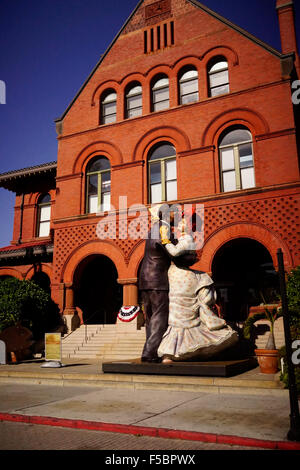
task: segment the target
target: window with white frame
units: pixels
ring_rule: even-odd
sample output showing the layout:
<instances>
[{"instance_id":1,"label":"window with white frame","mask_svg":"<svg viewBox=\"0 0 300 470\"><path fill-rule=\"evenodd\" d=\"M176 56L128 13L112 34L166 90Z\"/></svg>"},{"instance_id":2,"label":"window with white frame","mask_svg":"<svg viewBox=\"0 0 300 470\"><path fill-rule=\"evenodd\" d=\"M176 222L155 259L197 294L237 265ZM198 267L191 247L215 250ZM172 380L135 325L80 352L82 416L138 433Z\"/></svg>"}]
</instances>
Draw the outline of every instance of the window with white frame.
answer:
<instances>
[{"instance_id":1,"label":"window with white frame","mask_svg":"<svg viewBox=\"0 0 300 470\"><path fill-rule=\"evenodd\" d=\"M198 101L199 97L198 88L198 72L194 67L189 67L184 70L180 75L179 84L180 104L186 104Z\"/></svg>"},{"instance_id":2,"label":"window with white frame","mask_svg":"<svg viewBox=\"0 0 300 470\"><path fill-rule=\"evenodd\" d=\"M45 237L49 236L50 232L51 209L51 198L49 194L44 195L40 196L38 203L38 208L37 231L37 236L40 237Z\"/></svg>"},{"instance_id":3,"label":"window with white frame","mask_svg":"<svg viewBox=\"0 0 300 470\"><path fill-rule=\"evenodd\" d=\"M117 112L117 95L115 91L111 90L102 95L101 100L101 110L100 123L103 124L108 124L116 122Z\"/></svg>"},{"instance_id":4,"label":"window with white frame","mask_svg":"<svg viewBox=\"0 0 300 470\"><path fill-rule=\"evenodd\" d=\"M137 117L142 115L142 87L138 82L130 87L129 87L127 92L126 95L126 118L132 118Z\"/></svg>"},{"instance_id":5,"label":"window with white frame","mask_svg":"<svg viewBox=\"0 0 300 470\"><path fill-rule=\"evenodd\" d=\"M96 156L89 164L86 171L86 186L87 190L86 205L86 213L96 213L101 211L105 212L110 210L111 194L111 179L110 162L105 156Z\"/></svg>"},{"instance_id":6,"label":"window with white frame","mask_svg":"<svg viewBox=\"0 0 300 470\"><path fill-rule=\"evenodd\" d=\"M229 78L228 63L225 58L221 58L214 59L214 60L210 62L208 69L209 91L209 96L213 97L224 94L228 94L230 90L229 85Z\"/></svg>"},{"instance_id":7,"label":"window with white frame","mask_svg":"<svg viewBox=\"0 0 300 470\"><path fill-rule=\"evenodd\" d=\"M253 154L253 146L251 133L246 127L239 127L231 128L224 133L219 142L219 147L221 174L222 191L226 192L255 187L255 178Z\"/></svg>"},{"instance_id":8,"label":"window with white frame","mask_svg":"<svg viewBox=\"0 0 300 470\"><path fill-rule=\"evenodd\" d=\"M170 108L169 107L169 78L166 76L161 76L161 77L154 81L152 87L152 111L158 111L166 109Z\"/></svg>"},{"instance_id":9,"label":"window with white frame","mask_svg":"<svg viewBox=\"0 0 300 470\"><path fill-rule=\"evenodd\" d=\"M177 199L177 175L176 152L175 148L169 142L163 142L154 147L150 152L148 160L149 182L149 202L153 204L156 203L168 201L173 201Z\"/></svg>"}]
</instances>

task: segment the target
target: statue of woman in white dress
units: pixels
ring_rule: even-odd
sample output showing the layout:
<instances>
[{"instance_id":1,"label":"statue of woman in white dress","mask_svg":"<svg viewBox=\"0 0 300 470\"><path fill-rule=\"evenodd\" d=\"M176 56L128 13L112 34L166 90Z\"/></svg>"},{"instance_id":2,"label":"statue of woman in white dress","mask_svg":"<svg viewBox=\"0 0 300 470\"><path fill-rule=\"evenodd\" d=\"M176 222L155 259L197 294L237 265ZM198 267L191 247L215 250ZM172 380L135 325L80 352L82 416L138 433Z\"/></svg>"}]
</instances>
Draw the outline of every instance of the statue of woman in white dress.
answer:
<instances>
[{"instance_id":1,"label":"statue of woman in white dress","mask_svg":"<svg viewBox=\"0 0 300 470\"><path fill-rule=\"evenodd\" d=\"M227 325L224 319L218 317L212 309L216 302L216 292L211 278L206 273L182 267L176 261L176 257L196 249L193 237L189 232L187 221L183 219L178 225L179 234L177 246L169 242L165 246L173 260L168 271L169 285L169 313L168 328L165 333L158 349L158 356L166 363L174 361L183 361L193 358L208 359L238 342L238 334Z\"/></svg>"}]
</instances>

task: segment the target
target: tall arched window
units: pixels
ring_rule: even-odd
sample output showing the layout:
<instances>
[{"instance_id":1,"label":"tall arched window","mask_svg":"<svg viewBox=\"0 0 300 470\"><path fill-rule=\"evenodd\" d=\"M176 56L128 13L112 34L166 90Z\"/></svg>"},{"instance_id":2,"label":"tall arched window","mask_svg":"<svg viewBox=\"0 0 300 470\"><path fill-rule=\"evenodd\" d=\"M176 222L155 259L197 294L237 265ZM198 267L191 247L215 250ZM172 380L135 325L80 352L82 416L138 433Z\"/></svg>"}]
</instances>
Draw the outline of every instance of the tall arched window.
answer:
<instances>
[{"instance_id":1,"label":"tall arched window","mask_svg":"<svg viewBox=\"0 0 300 470\"><path fill-rule=\"evenodd\" d=\"M37 236L40 237L45 237L49 236L50 232L51 209L51 198L49 194L41 195L38 201L38 206L37 229Z\"/></svg>"},{"instance_id":2,"label":"tall arched window","mask_svg":"<svg viewBox=\"0 0 300 470\"><path fill-rule=\"evenodd\" d=\"M108 124L116 122L117 110L117 95L115 91L113 90L109 90L102 94L101 99L101 110L100 123L103 124Z\"/></svg>"},{"instance_id":3,"label":"tall arched window","mask_svg":"<svg viewBox=\"0 0 300 470\"><path fill-rule=\"evenodd\" d=\"M176 154L175 148L167 142L163 142L156 146L150 151L148 160L149 178L149 203L156 203L168 201L172 201L177 199L177 177Z\"/></svg>"},{"instance_id":4,"label":"tall arched window","mask_svg":"<svg viewBox=\"0 0 300 470\"><path fill-rule=\"evenodd\" d=\"M255 179L253 155L252 135L248 129L242 126L235 126L225 131L221 137L219 143L220 163L221 171L222 191L226 192L231 191L255 187Z\"/></svg>"},{"instance_id":5,"label":"tall arched window","mask_svg":"<svg viewBox=\"0 0 300 470\"><path fill-rule=\"evenodd\" d=\"M154 111L158 111L166 109L170 108L169 107L169 78L166 76L160 76L160 77L156 79L151 83L153 83L152 88L152 110Z\"/></svg>"},{"instance_id":6,"label":"tall arched window","mask_svg":"<svg viewBox=\"0 0 300 470\"><path fill-rule=\"evenodd\" d=\"M130 86L127 90L126 97L126 118L130 118L137 117L142 115L142 87L139 83L135 83Z\"/></svg>"},{"instance_id":7,"label":"tall arched window","mask_svg":"<svg viewBox=\"0 0 300 470\"><path fill-rule=\"evenodd\" d=\"M198 71L193 67L188 67L183 70L180 75L179 84L180 104L186 104L198 101L199 97L198 90Z\"/></svg>"},{"instance_id":8,"label":"tall arched window","mask_svg":"<svg viewBox=\"0 0 300 470\"><path fill-rule=\"evenodd\" d=\"M220 57L212 60L209 64L208 69L209 91L209 96L212 97L220 95L229 93L230 89L229 88L229 78L228 63L224 57Z\"/></svg>"},{"instance_id":9,"label":"tall arched window","mask_svg":"<svg viewBox=\"0 0 300 470\"><path fill-rule=\"evenodd\" d=\"M102 211L110 211L111 185L111 179L110 162L105 156L96 156L89 164L86 171L86 186L87 190L86 213L96 213Z\"/></svg>"}]
</instances>

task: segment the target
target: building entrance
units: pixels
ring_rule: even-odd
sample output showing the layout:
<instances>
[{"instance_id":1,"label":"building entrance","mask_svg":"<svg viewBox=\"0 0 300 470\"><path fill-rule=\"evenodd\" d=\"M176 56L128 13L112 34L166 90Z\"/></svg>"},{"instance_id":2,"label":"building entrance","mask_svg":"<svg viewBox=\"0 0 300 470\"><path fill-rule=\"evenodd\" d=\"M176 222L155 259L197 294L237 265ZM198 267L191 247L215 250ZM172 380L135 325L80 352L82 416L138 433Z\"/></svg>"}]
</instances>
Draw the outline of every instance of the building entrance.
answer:
<instances>
[{"instance_id":1,"label":"building entrance","mask_svg":"<svg viewBox=\"0 0 300 470\"><path fill-rule=\"evenodd\" d=\"M88 257L80 263L75 273L74 280L75 306L81 308L84 323L89 324L112 324L116 323L118 311L122 305L122 287L117 282L118 273L114 264L108 257L101 255L94 255Z\"/></svg>"},{"instance_id":2,"label":"building entrance","mask_svg":"<svg viewBox=\"0 0 300 470\"><path fill-rule=\"evenodd\" d=\"M212 276L216 286L218 295L218 302L222 307L224 317L229 321L242 321L246 319L249 313L250 307L259 305L263 303L274 303L278 302L279 287L278 286L278 275L274 268L271 256L266 248L261 244L255 240L244 238L229 241L219 249L214 258L212 266Z\"/></svg>"}]
</instances>

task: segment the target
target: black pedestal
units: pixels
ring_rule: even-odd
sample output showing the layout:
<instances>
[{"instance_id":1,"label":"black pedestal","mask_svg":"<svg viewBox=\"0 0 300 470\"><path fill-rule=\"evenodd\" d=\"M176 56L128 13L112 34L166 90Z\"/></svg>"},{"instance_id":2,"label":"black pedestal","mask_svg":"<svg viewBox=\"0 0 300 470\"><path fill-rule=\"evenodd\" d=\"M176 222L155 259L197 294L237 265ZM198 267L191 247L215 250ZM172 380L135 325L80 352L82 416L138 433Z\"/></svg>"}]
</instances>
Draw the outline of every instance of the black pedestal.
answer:
<instances>
[{"instance_id":1,"label":"black pedestal","mask_svg":"<svg viewBox=\"0 0 300 470\"><path fill-rule=\"evenodd\" d=\"M168 364L145 363L138 359L102 363L102 369L104 373L138 374L159 375L186 376L220 377L231 377L242 373L257 367L257 361L253 358L247 358L249 359L220 361L196 362L175 362Z\"/></svg>"}]
</instances>

